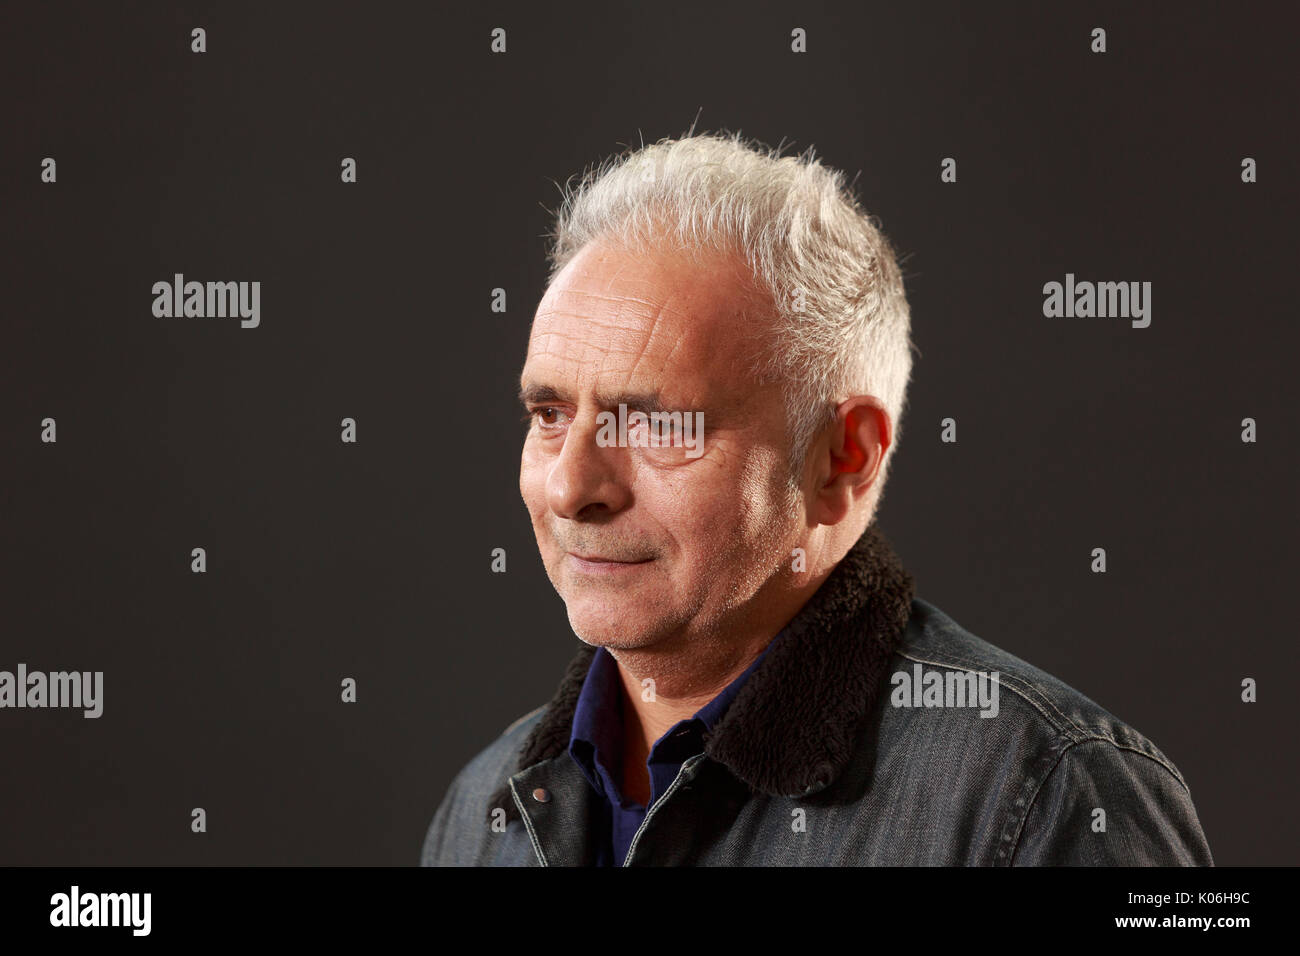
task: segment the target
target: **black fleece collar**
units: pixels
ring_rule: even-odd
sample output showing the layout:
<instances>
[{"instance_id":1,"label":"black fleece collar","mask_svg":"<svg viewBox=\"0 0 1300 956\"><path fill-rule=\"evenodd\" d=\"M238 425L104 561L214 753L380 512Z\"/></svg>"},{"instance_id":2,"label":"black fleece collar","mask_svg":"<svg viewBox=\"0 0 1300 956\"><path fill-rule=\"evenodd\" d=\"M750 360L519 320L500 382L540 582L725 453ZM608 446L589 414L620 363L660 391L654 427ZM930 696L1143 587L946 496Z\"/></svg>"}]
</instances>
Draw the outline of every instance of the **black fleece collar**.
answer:
<instances>
[{"instance_id":1,"label":"black fleece collar","mask_svg":"<svg viewBox=\"0 0 1300 956\"><path fill-rule=\"evenodd\" d=\"M910 617L914 583L881 531L870 526L788 625L785 634L747 680L713 732L705 735L705 755L723 764L755 792L794 797L805 796L827 787L847 766L861 726L882 691L887 663ZM521 748L517 772L567 752L574 710L595 649L585 643L571 660L555 694ZM508 818L519 816L507 781L488 802L487 813L503 807Z\"/></svg>"}]
</instances>

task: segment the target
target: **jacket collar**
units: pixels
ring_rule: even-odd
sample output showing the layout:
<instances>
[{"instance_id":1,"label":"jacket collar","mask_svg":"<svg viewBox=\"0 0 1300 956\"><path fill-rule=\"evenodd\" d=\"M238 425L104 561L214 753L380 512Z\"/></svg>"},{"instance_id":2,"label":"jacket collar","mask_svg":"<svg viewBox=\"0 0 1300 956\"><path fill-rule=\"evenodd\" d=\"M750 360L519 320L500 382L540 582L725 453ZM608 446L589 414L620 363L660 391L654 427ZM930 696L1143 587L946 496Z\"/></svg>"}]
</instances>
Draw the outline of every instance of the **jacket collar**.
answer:
<instances>
[{"instance_id":1,"label":"jacket collar","mask_svg":"<svg viewBox=\"0 0 1300 956\"><path fill-rule=\"evenodd\" d=\"M713 731L705 735L705 755L723 764L754 791L778 796L801 797L825 788L847 767L863 723L881 694L888 661L910 617L915 583L882 533L875 525L869 527L794 618L746 682ZM557 691L521 747L518 772L567 752L576 704L596 648L584 643L569 663ZM517 817L508 779L488 803L487 814L504 807L507 817Z\"/></svg>"}]
</instances>

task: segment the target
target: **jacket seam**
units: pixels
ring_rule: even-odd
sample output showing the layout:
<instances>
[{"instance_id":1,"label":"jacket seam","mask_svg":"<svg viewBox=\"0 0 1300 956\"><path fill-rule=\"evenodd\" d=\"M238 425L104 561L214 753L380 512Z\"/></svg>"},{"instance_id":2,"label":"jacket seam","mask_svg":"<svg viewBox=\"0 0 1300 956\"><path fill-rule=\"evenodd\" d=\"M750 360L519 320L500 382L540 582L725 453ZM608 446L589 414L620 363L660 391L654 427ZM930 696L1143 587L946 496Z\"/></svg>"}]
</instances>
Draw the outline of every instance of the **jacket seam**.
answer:
<instances>
[{"instance_id":1,"label":"jacket seam","mask_svg":"<svg viewBox=\"0 0 1300 956\"><path fill-rule=\"evenodd\" d=\"M1119 748L1143 754L1166 767L1186 786L1180 774L1164 757L1154 743L1112 714L1106 712L1113 721L1139 736L1141 746L1116 739L1112 734L1093 728L1082 727L1066 715L1052 702L1048 696L1037 690L1029 680L1012 672L999 671L999 683L1003 683L1038 710L1055 732L1074 743L1084 742L1094 739L1104 739ZM899 655L907 659L940 667L973 669L990 662L968 661L948 655L949 664L939 660L923 660L900 650ZM1039 699L1060 717L1058 723L1035 702Z\"/></svg>"},{"instance_id":2,"label":"jacket seam","mask_svg":"<svg viewBox=\"0 0 1300 956\"><path fill-rule=\"evenodd\" d=\"M523 809L523 802L519 795L513 777L508 781L513 798L518 806L520 815L534 850L542 866L545 867L549 865L530 817Z\"/></svg>"},{"instance_id":3,"label":"jacket seam","mask_svg":"<svg viewBox=\"0 0 1300 956\"><path fill-rule=\"evenodd\" d=\"M1007 866L1013 866L1024 834L1024 827L1042 789L1061 763L1068 752L1081 744L1095 742L1108 743L1117 749L1134 753L1151 760L1166 770L1184 790L1191 800L1190 789L1176 769L1166 762L1139 749L1119 743L1102 735L1094 735L1084 739L1071 742L1061 749L1051 767L1040 781L1019 820Z\"/></svg>"},{"instance_id":4,"label":"jacket seam","mask_svg":"<svg viewBox=\"0 0 1300 956\"><path fill-rule=\"evenodd\" d=\"M1056 732L1069 735L1065 724L1083 739L1087 739L1089 732L1080 727L1060 710L1046 696L1033 690L1025 679L1013 673L1000 671L998 680L1036 709ZM920 658L899 649L899 657L916 662L954 670L963 669L970 670L985 662L966 661L952 656L946 661ZM1043 705L1051 709L1059 719L1054 720ZM1035 698L1041 698L1041 704ZM1031 698L1029 690L1034 694Z\"/></svg>"}]
</instances>

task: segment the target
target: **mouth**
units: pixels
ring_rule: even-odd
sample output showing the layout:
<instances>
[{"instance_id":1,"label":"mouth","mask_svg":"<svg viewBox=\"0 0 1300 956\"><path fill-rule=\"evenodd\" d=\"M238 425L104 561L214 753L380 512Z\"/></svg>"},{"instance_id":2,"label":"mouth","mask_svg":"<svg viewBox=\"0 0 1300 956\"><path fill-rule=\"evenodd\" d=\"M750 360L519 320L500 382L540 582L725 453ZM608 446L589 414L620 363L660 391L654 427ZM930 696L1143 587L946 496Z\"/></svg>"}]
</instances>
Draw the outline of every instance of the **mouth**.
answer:
<instances>
[{"instance_id":1,"label":"mouth","mask_svg":"<svg viewBox=\"0 0 1300 956\"><path fill-rule=\"evenodd\" d=\"M591 574L615 574L627 571L649 563L655 559L650 558L631 560L613 558L597 555L585 555L569 552L567 556L573 566L580 572Z\"/></svg>"}]
</instances>

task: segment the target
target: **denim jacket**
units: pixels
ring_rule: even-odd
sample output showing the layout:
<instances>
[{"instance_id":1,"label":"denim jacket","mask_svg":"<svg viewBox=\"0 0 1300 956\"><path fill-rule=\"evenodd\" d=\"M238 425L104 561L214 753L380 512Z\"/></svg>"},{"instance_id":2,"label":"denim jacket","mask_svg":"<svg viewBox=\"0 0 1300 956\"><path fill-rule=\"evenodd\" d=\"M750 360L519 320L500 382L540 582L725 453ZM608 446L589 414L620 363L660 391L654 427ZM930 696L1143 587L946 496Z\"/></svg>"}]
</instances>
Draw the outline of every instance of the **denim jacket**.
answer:
<instances>
[{"instance_id":1,"label":"denim jacket","mask_svg":"<svg viewBox=\"0 0 1300 956\"><path fill-rule=\"evenodd\" d=\"M1213 865L1185 780L1171 761L1147 738L1068 685L968 632L936 607L914 596L913 582L879 529L870 527L796 616L705 740L702 752L686 760L669 788L650 806L623 865L899 865ZM576 700L595 649L583 643L570 663L552 700L514 722L457 774L426 832L421 865L561 866L592 865L596 850L589 824L600 799L567 750Z\"/></svg>"}]
</instances>

